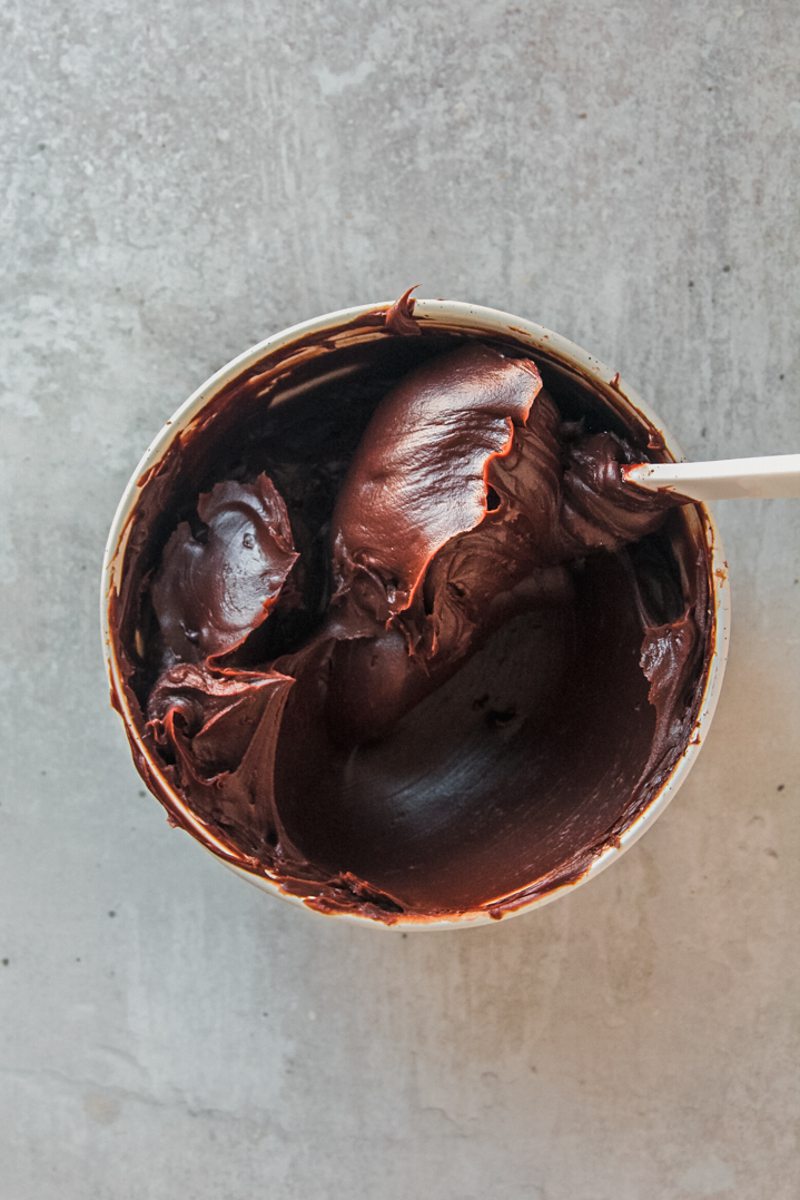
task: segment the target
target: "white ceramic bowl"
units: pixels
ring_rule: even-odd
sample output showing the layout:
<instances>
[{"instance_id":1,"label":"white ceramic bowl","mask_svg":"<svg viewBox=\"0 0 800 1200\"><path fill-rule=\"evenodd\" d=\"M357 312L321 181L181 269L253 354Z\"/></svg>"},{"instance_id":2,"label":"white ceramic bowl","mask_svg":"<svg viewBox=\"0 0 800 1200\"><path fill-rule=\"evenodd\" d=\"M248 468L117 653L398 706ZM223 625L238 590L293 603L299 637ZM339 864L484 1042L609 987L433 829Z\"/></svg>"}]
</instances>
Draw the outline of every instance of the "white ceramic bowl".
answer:
<instances>
[{"instance_id":1,"label":"white ceramic bowl","mask_svg":"<svg viewBox=\"0 0 800 1200\"><path fill-rule=\"evenodd\" d=\"M355 307L328 314L283 330L252 347L219 370L188 398L150 444L125 489L110 529L103 564L101 602L102 635L113 700L120 711L135 758L143 775L154 779L187 828L203 846L244 879L265 891L305 907L303 899L286 894L274 880L245 870L230 861L226 846L196 817L166 780L138 729L122 682L117 650L109 621L109 599L118 590L123 573L132 515L156 468L176 438L220 392L243 374L264 368L311 340L329 347L386 336L381 321L364 324L362 318L391 307L386 303ZM512 340L562 372L582 380L616 406L642 418L661 433L668 454L677 459L683 457L674 438L664 428L658 416L609 368L567 339L525 319L486 307L441 300L416 300L413 316L425 329L468 332ZM703 744L719 698L728 650L730 627L730 604L727 568L716 527L708 509L698 507L709 556L710 600L714 613L713 645L698 717L684 751L661 788L614 844L603 850L579 879L536 895L506 914L506 918L548 904L590 881L624 854L663 812L688 775ZM414 929L462 928L491 922L493 918L485 911L448 919L424 919L402 916L389 928ZM335 918L386 928L385 924L349 913Z\"/></svg>"}]
</instances>

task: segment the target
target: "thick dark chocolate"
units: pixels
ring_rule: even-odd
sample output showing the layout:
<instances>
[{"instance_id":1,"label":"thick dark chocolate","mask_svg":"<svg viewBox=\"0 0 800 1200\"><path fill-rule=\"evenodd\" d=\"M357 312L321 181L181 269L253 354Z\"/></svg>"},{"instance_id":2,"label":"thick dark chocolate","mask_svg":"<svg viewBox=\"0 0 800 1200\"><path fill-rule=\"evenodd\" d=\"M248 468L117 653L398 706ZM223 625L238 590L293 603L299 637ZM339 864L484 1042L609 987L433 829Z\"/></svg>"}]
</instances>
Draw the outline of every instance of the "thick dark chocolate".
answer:
<instances>
[{"instance_id":1,"label":"thick dark chocolate","mask_svg":"<svg viewBox=\"0 0 800 1200\"><path fill-rule=\"evenodd\" d=\"M261 405L254 380L189 430L140 513L127 580L114 615L132 701L164 776L235 862L264 873L323 911L355 911L387 921L485 909L497 916L539 891L580 876L647 803L684 749L697 711L711 636L705 556L692 542L672 501L622 483L620 465L646 456L612 415L559 395L557 375L544 388L538 366L517 349L420 334L407 294L386 313L388 337L336 356L336 370L309 375L295 398ZM299 369L281 377L282 390L303 377Z\"/></svg>"}]
</instances>

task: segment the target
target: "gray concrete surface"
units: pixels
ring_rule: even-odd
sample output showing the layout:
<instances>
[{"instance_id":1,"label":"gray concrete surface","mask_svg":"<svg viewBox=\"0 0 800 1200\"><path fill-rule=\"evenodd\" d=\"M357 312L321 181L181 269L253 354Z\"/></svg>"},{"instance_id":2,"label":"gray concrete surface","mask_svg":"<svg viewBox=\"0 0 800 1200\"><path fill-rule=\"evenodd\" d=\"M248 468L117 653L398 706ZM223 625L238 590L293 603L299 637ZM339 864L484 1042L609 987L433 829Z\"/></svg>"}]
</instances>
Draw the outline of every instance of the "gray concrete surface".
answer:
<instances>
[{"instance_id":1,"label":"gray concrete surface","mask_svg":"<svg viewBox=\"0 0 800 1200\"><path fill-rule=\"evenodd\" d=\"M607 1200L792 1197L798 1194L800 999L800 765L798 761L800 506L784 503L718 506L733 577L736 629L724 699L697 771L660 823L621 864L567 901L519 921L464 933L406 938L332 923L279 904L244 886L166 822L137 779L108 701L98 645L96 588L104 536L122 486L152 433L198 382L241 348L288 323L354 302L385 298L420 280L422 292L503 306L564 332L615 366L656 405L692 456L800 448L797 21L794 4L499 2L191 3L7 1L0 14L3 93L2 338L2 739L0 970L0 1200L244 1200L253 1197L370 1200Z\"/></svg>"}]
</instances>

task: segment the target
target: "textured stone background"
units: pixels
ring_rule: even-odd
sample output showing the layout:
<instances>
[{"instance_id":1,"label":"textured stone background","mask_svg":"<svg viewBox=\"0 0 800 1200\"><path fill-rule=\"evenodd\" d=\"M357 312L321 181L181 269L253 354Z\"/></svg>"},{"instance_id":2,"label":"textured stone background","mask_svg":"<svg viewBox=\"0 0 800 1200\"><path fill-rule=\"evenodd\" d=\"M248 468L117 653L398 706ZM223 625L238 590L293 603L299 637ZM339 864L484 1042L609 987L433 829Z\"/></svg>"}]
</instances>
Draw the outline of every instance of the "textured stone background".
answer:
<instances>
[{"instance_id":1,"label":"textured stone background","mask_svg":"<svg viewBox=\"0 0 800 1200\"><path fill-rule=\"evenodd\" d=\"M800 765L798 761L800 504L719 505L733 581L736 628L724 698L699 766L663 820L622 863L567 901L516 922L470 932L405 938L324 921L249 890L165 822L131 768L119 723L108 709L97 627L97 584L104 536L122 487L150 437L186 394L234 353L288 323L351 303L389 298L413 281L426 293L493 304L535 319L583 343L640 388L694 456L800 449L797 183L800 43L795 4L543 2L211 2L7 0L0 13L3 134L0 569L3 608L0 971L0 1200L252 1199L608 1200L795 1197L798 1193L800 1002Z\"/></svg>"}]
</instances>

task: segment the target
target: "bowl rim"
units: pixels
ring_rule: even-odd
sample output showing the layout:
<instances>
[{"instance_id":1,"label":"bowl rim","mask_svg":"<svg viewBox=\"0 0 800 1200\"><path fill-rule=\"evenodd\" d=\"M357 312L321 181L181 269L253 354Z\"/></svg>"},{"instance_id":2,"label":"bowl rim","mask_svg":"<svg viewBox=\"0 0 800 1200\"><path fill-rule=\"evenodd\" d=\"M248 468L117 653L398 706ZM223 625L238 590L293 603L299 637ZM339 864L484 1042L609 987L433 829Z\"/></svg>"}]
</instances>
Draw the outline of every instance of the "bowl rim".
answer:
<instances>
[{"instance_id":1,"label":"bowl rim","mask_svg":"<svg viewBox=\"0 0 800 1200\"><path fill-rule=\"evenodd\" d=\"M111 590L118 590L132 517L149 474L178 436L217 395L237 377L271 355L313 335L337 332L366 316L389 311L393 300L340 309L287 327L249 347L212 374L173 413L147 447L123 491L109 530L102 564L100 609L103 652L114 705L118 708L129 739L182 815L194 840L236 874L270 894L309 911L305 899L285 892L277 881L234 864L212 847L215 839L167 781L137 729L122 682L109 620ZM718 703L729 649L731 612L728 567L717 526L707 506L700 504L709 558L710 600L714 616L713 645L697 717L683 752L654 797L613 844L606 846L579 878L533 896L501 914L504 921L554 902L598 876L635 844L665 810L689 774L704 743ZM614 388L623 403L660 431L668 451L677 459L684 458L677 441L642 397L600 360L564 336L517 315L477 304L439 299L415 299L413 317L425 327L512 336L535 354L537 350L575 367L592 383ZM355 924L383 929L444 930L499 923L488 910L431 918L402 914L391 924L353 913L324 913L312 908L313 912ZM370 334L380 336L380 326L375 325Z\"/></svg>"}]
</instances>

